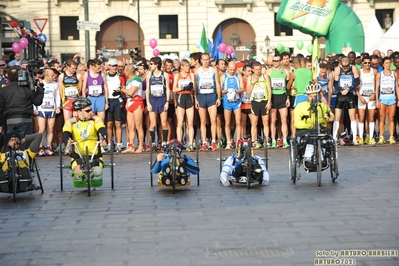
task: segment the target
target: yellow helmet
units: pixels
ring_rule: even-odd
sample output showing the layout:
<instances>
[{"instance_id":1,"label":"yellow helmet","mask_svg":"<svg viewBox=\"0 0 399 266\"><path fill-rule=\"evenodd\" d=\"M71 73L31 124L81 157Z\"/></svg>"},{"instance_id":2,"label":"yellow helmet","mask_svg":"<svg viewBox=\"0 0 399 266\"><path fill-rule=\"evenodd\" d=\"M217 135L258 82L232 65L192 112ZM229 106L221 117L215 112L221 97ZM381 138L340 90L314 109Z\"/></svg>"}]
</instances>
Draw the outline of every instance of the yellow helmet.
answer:
<instances>
[{"instance_id":1,"label":"yellow helmet","mask_svg":"<svg viewBox=\"0 0 399 266\"><path fill-rule=\"evenodd\" d=\"M314 84L315 83L309 83L311 84L307 85L306 89L306 93L309 94L316 93L320 91L320 89L321 89L319 84L318 83Z\"/></svg>"}]
</instances>

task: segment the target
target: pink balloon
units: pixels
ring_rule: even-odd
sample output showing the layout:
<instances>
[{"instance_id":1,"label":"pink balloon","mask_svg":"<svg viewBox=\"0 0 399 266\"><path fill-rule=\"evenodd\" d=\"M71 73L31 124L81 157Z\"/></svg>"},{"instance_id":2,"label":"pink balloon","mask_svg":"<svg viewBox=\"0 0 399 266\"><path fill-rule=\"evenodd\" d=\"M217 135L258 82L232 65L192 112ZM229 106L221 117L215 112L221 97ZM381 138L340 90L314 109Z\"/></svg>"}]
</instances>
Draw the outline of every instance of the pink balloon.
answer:
<instances>
[{"instance_id":1,"label":"pink balloon","mask_svg":"<svg viewBox=\"0 0 399 266\"><path fill-rule=\"evenodd\" d=\"M159 56L160 52L158 49L154 49L153 52L154 57L155 56Z\"/></svg>"},{"instance_id":2,"label":"pink balloon","mask_svg":"<svg viewBox=\"0 0 399 266\"><path fill-rule=\"evenodd\" d=\"M229 56L230 55L234 52L234 48L231 46L227 46L226 48L226 52Z\"/></svg>"},{"instance_id":3,"label":"pink balloon","mask_svg":"<svg viewBox=\"0 0 399 266\"><path fill-rule=\"evenodd\" d=\"M14 42L12 45L12 50L16 53L20 53L21 48L19 43L18 42Z\"/></svg>"},{"instance_id":4,"label":"pink balloon","mask_svg":"<svg viewBox=\"0 0 399 266\"><path fill-rule=\"evenodd\" d=\"M25 49L28 45L29 43L28 39L27 39L24 37L20 39L19 44L21 49Z\"/></svg>"},{"instance_id":5,"label":"pink balloon","mask_svg":"<svg viewBox=\"0 0 399 266\"><path fill-rule=\"evenodd\" d=\"M226 50L226 45L224 43L220 43L222 44L219 44L218 48L221 53L224 53Z\"/></svg>"},{"instance_id":6,"label":"pink balloon","mask_svg":"<svg viewBox=\"0 0 399 266\"><path fill-rule=\"evenodd\" d=\"M154 49L157 45L157 40L154 38L152 38L149 43L151 48Z\"/></svg>"}]
</instances>

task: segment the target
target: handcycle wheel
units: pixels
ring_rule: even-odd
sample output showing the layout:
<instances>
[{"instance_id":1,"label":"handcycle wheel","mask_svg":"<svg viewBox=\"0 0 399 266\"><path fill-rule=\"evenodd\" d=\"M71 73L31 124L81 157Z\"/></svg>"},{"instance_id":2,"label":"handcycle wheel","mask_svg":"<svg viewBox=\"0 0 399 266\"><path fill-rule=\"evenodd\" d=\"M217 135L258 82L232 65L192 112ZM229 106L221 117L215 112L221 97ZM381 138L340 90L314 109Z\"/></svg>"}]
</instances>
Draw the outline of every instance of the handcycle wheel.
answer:
<instances>
[{"instance_id":1,"label":"handcycle wheel","mask_svg":"<svg viewBox=\"0 0 399 266\"><path fill-rule=\"evenodd\" d=\"M39 181L39 183L42 194L44 193L44 189L42 183L39 171L39 168L37 164L36 159L34 159L33 162L35 169L38 181Z\"/></svg>"},{"instance_id":2,"label":"handcycle wheel","mask_svg":"<svg viewBox=\"0 0 399 266\"><path fill-rule=\"evenodd\" d=\"M321 176L322 168L321 151L321 144L320 140L317 140L317 150L316 155L317 173L317 181L319 188L321 185Z\"/></svg>"},{"instance_id":3,"label":"handcycle wheel","mask_svg":"<svg viewBox=\"0 0 399 266\"><path fill-rule=\"evenodd\" d=\"M63 164L62 153L61 145L60 144L59 151L59 159L60 175L60 190L63 191L63 166L64 168Z\"/></svg>"},{"instance_id":4,"label":"handcycle wheel","mask_svg":"<svg viewBox=\"0 0 399 266\"><path fill-rule=\"evenodd\" d=\"M176 143L174 143L174 147L172 155L172 183L172 193L175 194L176 184L176 179L177 181L176 174L177 174L176 171L177 166L176 157Z\"/></svg>"},{"instance_id":5,"label":"handcycle wheel","mask_svg":"<svg viewBox=\"0 0 399 266\"><path fill-rule=\"evenodd\" d=\"M91 186L91 182L90 165L90 161L88 151L88 146L86 146L85 157L85 176L87 184L88 191L88 195L90 198L91 190L90 192Z\"/></svg>"},{"instance_id":6,"label":"handcycle wheel","mask_svg":"<svg viewBox=\"0 0 399 266\"><path fill-rule=\"evenodd\" d=\"M110 166L111 170L110 168L111 174L111 188L113 191L114 187L114 154L112 145L111 144L110 155Z\"/></svg>"},{"instance_id":7,"label":"handcycle wheel","mask_svg":"<svg viewBox=\"0 0 399 266\"><path fill-rule=\"evenodd\" d=\"M290 150L289 165L289 169L291 180L294 183L296 183L297 167L297 147L295 141L296 140L291 139L290 142Z\"/></svg>"},{"instance_id":8,"label":"handcycle wheel","mask_svg":"<svg viewBox=\"0 0 399 266\"><path fill-rule=\"evenodd\" d=\"M17 186L18 181L16 175L15 155L15 151L11 149L10 148L10 152L11 170L11 180L13 195L13 200L14 204L16 202Z\"/></svg>"},{"instance_id":9,"label":"handcycle wheel","mask_svg":"<svg viewBox=\"0 0 399 266\"><path fill-rule=\"evenodd\" d=\"M249 160L249 156L251 156L248 145L244 148L245 155L243 163L246 168L246 178L247 188L250 189L251 183L251 165Z\"/></svg>"},{"instance_id":10,"label":"handcycle wheel","mask_svg":"<svg viewBox=\"0 0 399 266\"><path fill-rule=\"evenodd\" d=\"M331 150L330 159L329 157L330 170L332 182L336 182L335 181L338 177L339 174L338 169L338 157L335 143L333 147Z\"/></svg>"}]
</instances>

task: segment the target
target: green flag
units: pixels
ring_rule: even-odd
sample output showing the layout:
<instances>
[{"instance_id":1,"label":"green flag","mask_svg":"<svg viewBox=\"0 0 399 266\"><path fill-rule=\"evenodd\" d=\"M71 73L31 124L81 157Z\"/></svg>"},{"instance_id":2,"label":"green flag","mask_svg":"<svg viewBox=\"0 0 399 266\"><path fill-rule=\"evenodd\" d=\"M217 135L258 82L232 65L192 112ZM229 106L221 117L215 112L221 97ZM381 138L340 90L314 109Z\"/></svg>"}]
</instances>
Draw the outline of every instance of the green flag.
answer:
<instances>
[{"instance_id":1,"label":"green flag","mask_svg":"<svg viewBox=\"0 0 399 266\"><path fill-rule=\"evenodd\" d=\"M208 42L206 37L206 33L204 25L203 24L203 28L201 38L201 46L203 50L203 51L200 52L204 52L209 53Z\"/></svg>"}]
</instances>

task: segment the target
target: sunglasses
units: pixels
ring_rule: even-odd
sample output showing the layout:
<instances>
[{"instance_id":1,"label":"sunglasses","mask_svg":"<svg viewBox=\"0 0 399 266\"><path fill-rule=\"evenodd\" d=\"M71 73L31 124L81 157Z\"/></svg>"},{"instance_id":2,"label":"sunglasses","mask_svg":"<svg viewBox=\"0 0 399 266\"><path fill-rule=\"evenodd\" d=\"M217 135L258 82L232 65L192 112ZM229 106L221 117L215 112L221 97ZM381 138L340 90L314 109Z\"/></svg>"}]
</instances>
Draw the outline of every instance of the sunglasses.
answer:
<instances>
[{"instance_id":1,"label":"sunglasses","mask_svg":"<svg viewBox=\"0 0 399 266\"><path fill-rule=\"evenodd\" d=\"M342 68L349 68L351 66L349 65L342 65Z\"/></svg>"},{"instance_id":2,"label":"sunglasses","mask_svg":"<svg viewBox=\"0 0 399 266\"><path fill-rule=\"evenodd\" d=\"M110 65L110 67L118 67L115 65Z\"/></svg>"},{"instance_id":3,"label":"sunglasses","mask_svg":"<svg viewBox=\"0 0 399 266\"><path fill-rule=\"evenodd\" d=\"M122 68L126 66L121 65L116 67L122 67Z\"/></svg>"},{"instance_id":4,"label":"sunglasses","mask_svg":"<svg viewBox=\"0 0 399 266\"><path fill-rule=\"evenodd\" d=\"M273 60L273 62L280 62L280 60Z\"/></svg>"},{"instance_id":5,"label":"sunglasses","mask_svg":"<svg viewBox=\"0 0 399 266\"><path fill-rule=\"evenodd\" d=\"M2 67L6 66L6 64L0 64L0 67Z\"/></svg>"},{"instance_id":6,"label":"sunglasses","mask_svg":"<svg viewBox=\"0 0 399 266\"><path fill-rule=\"evenodd\" d=\"M363 62L363 64L368 64L368 65L372 63L370 62Z\"/></svg>"},{"instance_id":7,"label":"sunglasses","mask_svg":"<svg viewBox=\"0 0 399 266\"><path fill-rule=\"evenodd\" d=\"M87 113L89 113L93 110L91 109L87 109L89 110L81 110Z\"/></svg>"}]
</instances>

